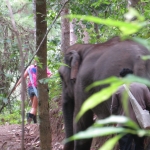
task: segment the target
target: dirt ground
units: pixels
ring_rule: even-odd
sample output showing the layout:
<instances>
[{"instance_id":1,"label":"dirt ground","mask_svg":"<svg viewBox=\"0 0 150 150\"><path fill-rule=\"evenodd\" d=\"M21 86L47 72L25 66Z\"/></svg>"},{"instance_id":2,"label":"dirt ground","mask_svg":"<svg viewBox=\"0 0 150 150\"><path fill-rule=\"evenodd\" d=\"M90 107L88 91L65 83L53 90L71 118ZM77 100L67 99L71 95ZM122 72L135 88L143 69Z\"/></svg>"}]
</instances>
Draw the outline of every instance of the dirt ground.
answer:
<instances>
[{"instance_id":1,"label":"dirt ground","mask_svg":"<svg viewBox=\"0 0 150 150\"><path fill-rule=\"evenodd\" d=\"M63 146L62 141L64 138L64 131L63 122L61 110L61 105L60 100L56 100L52 105L50 111L50 118L52 133L52 150L62 150ZM4 125L0 126L0 150L21 150L21 139L22 129L21 125L10 125L7 123ZM38 123L36 124L25 125L24 130L25 130L24 135L25 138L24 141L25 150L40 150L39 133L39 125Z\"/></svg>"},{"instance_id":2,"label":"dirt ground","mask_svg":"<svg viewBox=\"0 0 150 150\"><path fill-rule=\"evenodd\" d=\"M63 148L63 146L62 141L63 141L65 137L64 132L64 127L62 113L61 108L61 100L59 99L57 99L51 104L50 109L50 118L52 134L52 150L62 150ZM4 124L6 125L0 126L0 150L21 150L21 139L22 129L21 125L9 125L8 123ZM36 124L25 125L24 129L25 131L24 133L25 137L24 142L25 150L40 150L39 131L39 125L38 123ZM99 146L99 144L98 140L94 140L93 143L91 150L97 150Z\"/></svg>"},{"instance_id":3,"label":"dirt ground","mask_svg":"<svg viewBox=\"0 0 150 150\"><path fill-rule=\"evenodd\" d=\"M52 133L52 150L61 150L63 149L63 145L62 142L64 138L64 129L62 113L61 108L61 104L60 100L55 100L50 109L50 118ZM21 125L9 125L8 123L4 124L6 125L0 126L0 150L21 150L21 134L22 128L21 130ZM24 130L25 137L24 142L25 150L40 150L39 131L39 125L38 123L36 124L25 125ZM101 138L101 140L98 138L93 140L91 150L98 150L98 149L102 143L103 143L110 137L105 137L107 138ZM150 139L147 139L146 141L146 145L149 143ZM118 146L117 146L113 149L115 150L119 150ZM150 150L150 149L149 145L146 149L146 150Z\"/></svg>"}]
</instances>

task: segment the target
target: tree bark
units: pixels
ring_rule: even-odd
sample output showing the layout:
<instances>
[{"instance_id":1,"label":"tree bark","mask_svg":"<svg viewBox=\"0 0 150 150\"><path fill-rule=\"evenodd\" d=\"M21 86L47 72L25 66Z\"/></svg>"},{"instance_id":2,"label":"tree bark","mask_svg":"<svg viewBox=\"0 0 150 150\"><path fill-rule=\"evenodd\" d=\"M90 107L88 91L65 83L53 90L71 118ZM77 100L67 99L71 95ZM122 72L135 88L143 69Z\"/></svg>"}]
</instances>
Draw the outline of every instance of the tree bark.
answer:
<instances>
[{"instance_id":1,"label":"tree bark","mask_svg":"<svg viewBox=\"0 0 150 150\"><path fill-rule=\"evenodd\" d=\"M77 36L75 35L74 28L75 22L76 22L74 18L70 23L70 45L71 45L75 44L77 40Z\"/></svg>"},{"instance_id":2,"label":"tree bark","mask_svg":"<svg viewBox=\"0 0 150 150\"><path fill-rule=\"evenodd\" d=\"M34 37L36 40L36 0L32 0L33 5L32 3L33 6L32 9L33 7L32 11L33 9L34 21L34 28L35 26L34 33Z\"/></svg>"},{"instance_id":3,"label":"tree bark","mask_svg":"<svg viewBox=\"0 0 150 150\"><path fill-rule=\"evenodd\" d=\"M68 18L64 18L64 16L69 14L68 4L68 2L62 11L61 14L61 50L64 54L65 52L70 45L70 26L69 19ZM65 3L66 1L67 0L62 0L62 3Z\"/></svg>"},{"instance_id":4,"label":"tree bark","mask_svg":"<svg viewBox=\"0 0 150 150\"><path fill-rule=\"evenodd\" d=\"M38 103L39 109L39 113L40 127L39 125L40 133L40 144L41 150L51 150L51 135L49 111L48 94L48 85L44 83L40 83L39 80L40 80L47 77L47 72L46 74L47 66L47 39L46 37L42 44L37 53L37 57L39 58L39 62L37 64L38 66L37 71L38 89L38 98L39 102ZM36 47L38 48L43 38L46 33L47 29L46 14L46 0L37 0L36 3ZM42 66L41 68L38 64L41 64Z\"/></svg>"}]
</instances>

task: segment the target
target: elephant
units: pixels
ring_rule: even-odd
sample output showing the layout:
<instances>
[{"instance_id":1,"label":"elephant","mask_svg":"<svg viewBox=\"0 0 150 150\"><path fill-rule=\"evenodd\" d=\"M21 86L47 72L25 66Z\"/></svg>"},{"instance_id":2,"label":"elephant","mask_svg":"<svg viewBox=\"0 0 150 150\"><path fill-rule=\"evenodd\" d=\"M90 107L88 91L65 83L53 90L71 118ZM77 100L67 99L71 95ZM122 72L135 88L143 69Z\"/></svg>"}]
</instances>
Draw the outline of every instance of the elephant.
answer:
<instances>
[{"instance_id":1,"label":"elephant","mask_svg":"<svg viewBox=\"0 0 150 150\"><path fill-rule=\"evenodd\" d=\"M111 98L92 109L87 111L79 120L78 122L75 122L74 119L80 110L83 103L88 97L97 92L101 90L104 87L94 87L89 91L85 93L85 88L92 84L92 83L96 81L105 79L112 76L116 76L119 77L119 73L123 68L127 68L132 69L135 75L145 78L150 79L150 60L144 60L140 57L143 55L150 55L148 49L136 42L130 39L122 40L118 37L113 37L113 38L103 43L95 44L75 44L69 47L66 51L64 55L64 62L66 65L60 67L59 70L60 77L62 81L62 108L64 120L65 127L65 131L66 139L74 134L84 130L93 124L93 114L96 114L98 118L102 119L110 116L110 112ZM79 140L70 142L65 144L63 150L90 150L92 139L87 139L85 140Z\"/></svg>"}]
</instances>

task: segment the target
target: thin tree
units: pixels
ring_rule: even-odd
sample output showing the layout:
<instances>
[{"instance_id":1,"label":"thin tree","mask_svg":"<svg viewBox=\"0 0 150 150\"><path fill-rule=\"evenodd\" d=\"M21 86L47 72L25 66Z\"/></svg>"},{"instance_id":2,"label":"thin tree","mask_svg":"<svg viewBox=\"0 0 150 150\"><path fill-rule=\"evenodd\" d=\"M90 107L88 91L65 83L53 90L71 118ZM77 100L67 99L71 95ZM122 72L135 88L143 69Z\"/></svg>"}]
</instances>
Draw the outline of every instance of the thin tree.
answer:
<instances>
[{"instance_id":1,"label":"thin tree","mask_svg":"<svg viewBox=\"0 0 150 150\"><path fill-rule=\"evenodd\" d=\"M61 13L61 50L64 54L65 52L70 45L70 24L69 19L64 17L64 16L69 14L69 10L68 6L69 8L68 2L63 9ZM68 0L62 0L62 4L65 4L67 1Z\"/></svg>"},{"instance_id":2,"label":"thin tree","mask_svg":"<svg viewBox=\"0 0 150 150\"><path fill-rule=\"evenodd\" d=\"M37 71L38 89L38 100L39 100L38 104L39 108L39 112L40 126L39 125L40 133L40 144L41 150L50 150L51 148L51 136L49 111L48 94L48 85L44 83L38 82L42 79L47 77L46 69L47 67L47 38L45 38L37 53L37 57L39 58L39 62L38 64L40 63L42 67L40 67L38 66ZM42 40L46 34L47 29L46 14L46 0L36 0L36 47L38 48Z\"/></svg>"},{"instance_id":3,"label":"thin tree","mask_svg":"<svg viewBox=\"0 0 150 150\"><path fill-rule=\"evenodd\" d=\"M21 62L20 69L22 81L21 86L21 98L22 104L21 102L22 107L21 105L22 111L22 133L21 146L21 150L24 150L24 114L25 116L24 111L24 107L25 93L22 91L25 91L25 80L23 76L24 72L24 57L22 47L22 43L21 39L19 35L19 33L17 29L13 14L11 6L9 2L9 0L6 0L6 3L8 7L9 11L12 24L14 31L16 35L18 41L18 45L20 56Z\"/></svg>"}]
</instances>

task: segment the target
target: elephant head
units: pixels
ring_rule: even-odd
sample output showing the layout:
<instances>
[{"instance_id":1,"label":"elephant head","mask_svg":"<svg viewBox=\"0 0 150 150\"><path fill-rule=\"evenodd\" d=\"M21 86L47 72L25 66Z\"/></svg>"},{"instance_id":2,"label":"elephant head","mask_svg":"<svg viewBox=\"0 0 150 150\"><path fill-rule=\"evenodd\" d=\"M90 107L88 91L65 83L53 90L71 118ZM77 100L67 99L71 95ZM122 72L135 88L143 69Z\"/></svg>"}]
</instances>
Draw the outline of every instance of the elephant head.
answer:
<instances>
[{"instance_id":1,"label":"elephant head","mask_svg":"<svg viewBox=\"0 0 150 150\"><path fill-rule=\"evenodd\" d=\"M141 59L141 55L150 55L150 52L146 48L135 42L130 40L121 41L119 37L116 37L104 43L100 44L76 44L70 47L66 52L64 56L64 61L66 65L61 67L59 71L62 81L62 102L63 112L65 127L66 138L67 138L80 131L84 130L90 126L93 122L93 114L95 114L100 118L106 117L110 115L110 105L111 99L102 103L93 109L85 113L77 123L73 121L75 117L78 113L84 101L90 96L94 93L99 91L103 87L94 87L90 92L85 92L85 88L89 85L96 81L105 79L111 76L119 76L119 72L124 68L129 68L133 70L136 75L143 77L150 78L150 60L145 61ZM87 140L80 140L73 142L68 143L64 145L64 150L89 150L91 143L91 139Z\"/></svg>"},{"instance_id":2,"label":"elephant head","mask_svg":"<svg viewBox=\"0 0 150 150\"><path fill-rule=\"evenodd\" d=\"M80 57L76 50L70 50L65 56L65 61L64 61L66 65L61 67L59 70L59 72L62 82L63 89L65 89L62 94L63 99L62 110L63 108L64 119L65 125L68 127L66 131L65 129L66 137L71 137L69 136L73 135L73 122L74 104L74 86L79 69L80 59ZM71 150L73 147L74 143L73 142L69 142L71 143L65 145L64 150Z\"/></svg>"},{"instance_id":3,"label":"elephant head","mask_svg":"<svg viewBox=\"0 0 150 150\"><path fill-rule=\"evenodd\" d=\"M73 89L74 85L77 75L79 68L80 61L80 57L78 53L76 52L78 51L72 50L68 52L65 56L65 64L68 64L64 66L63 66L59 69L59 73L62 81L63 81L63 84L62 84L64 87L66 92L64 93L68 93L68 98L69 96L72 100L74 96L74 91Z\"/></svg>"}]
</instances>

